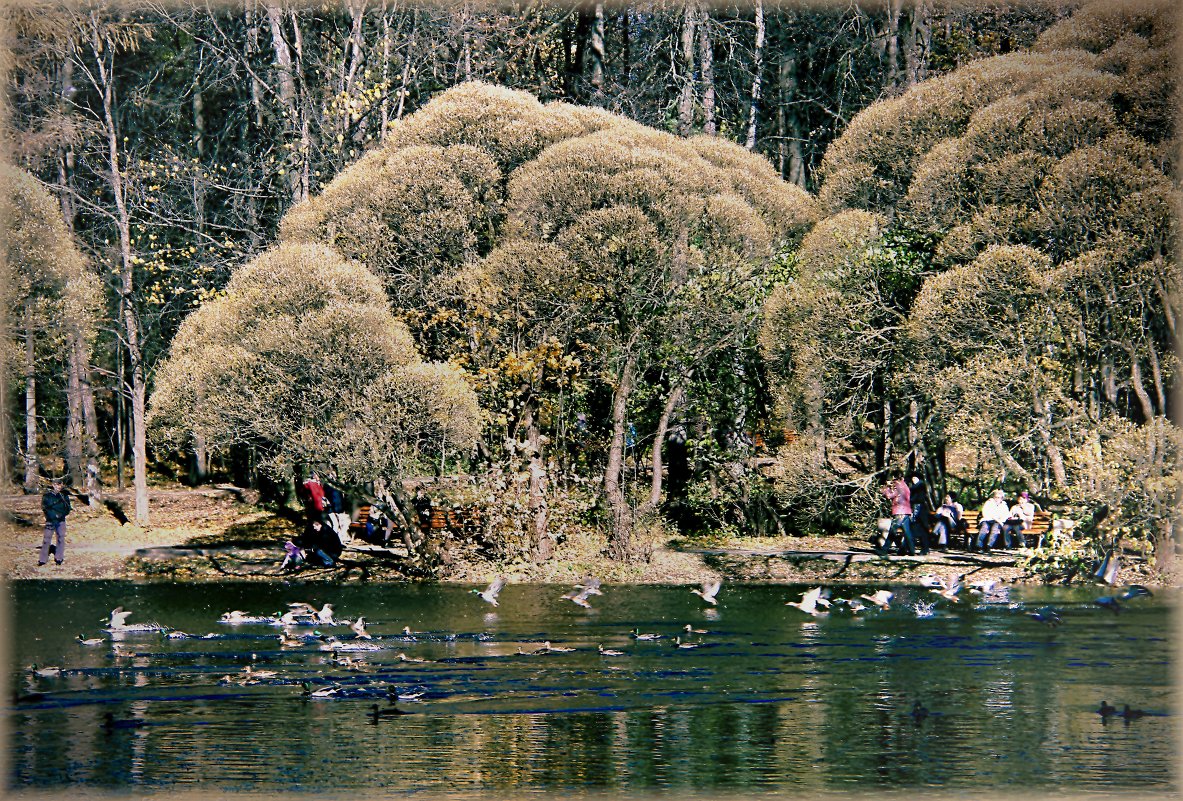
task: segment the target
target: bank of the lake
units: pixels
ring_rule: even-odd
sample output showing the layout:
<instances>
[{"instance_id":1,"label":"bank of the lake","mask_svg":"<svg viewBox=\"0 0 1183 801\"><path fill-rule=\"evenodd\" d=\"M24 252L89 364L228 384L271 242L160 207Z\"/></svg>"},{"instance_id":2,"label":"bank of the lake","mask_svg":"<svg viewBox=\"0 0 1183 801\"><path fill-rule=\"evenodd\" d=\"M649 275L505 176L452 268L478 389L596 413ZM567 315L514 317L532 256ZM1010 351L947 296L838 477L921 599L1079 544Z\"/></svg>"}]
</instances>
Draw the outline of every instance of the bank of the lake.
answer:
<instances>
[{"instance_id":1,"label":"bank of the lake","mask_svg":"<svg viewBox=\"0 0 1183 801\"><path fill-rule=\"evenodd\" d=\"M426 575L412 564L386 554L347 550L339 570L309 569L294 575L279 572L283 541L295 535L298 517L259 507L255 493L228 485L194 488L172 485L151 488L151 525L143 528L132 523L133 498L130 491L108 493L96 508L77 501L68 522L67 557L63 565L36 565L43 524L39 495L9 495L4 498L0 535L5 580L14 581L33 579L132 579L178 581L234 580L307 582L326 581L410 581ZM648 560L626 565L603 559L597 534L582 530L560 544L553 559L539 565L528 559L494 563L472 552L458 551L452 563L433 570L431 579L446 582L482 582L499 572L514 582L565 582L593 572L607 582L665 584L698 582L710 579L776 583L916 583L923 574L972 573L974 580L993 579L1003 583L1040 582L1025 571L1016 552L999 552L987 557L961 552L933 553L926 557L876 558L865 539L858 537L716 538L706 542L667 537L653 543ZM1142 562L1126 561L1121 581L1153 584L1178 583Z\"/></svg>"}]
</instances>

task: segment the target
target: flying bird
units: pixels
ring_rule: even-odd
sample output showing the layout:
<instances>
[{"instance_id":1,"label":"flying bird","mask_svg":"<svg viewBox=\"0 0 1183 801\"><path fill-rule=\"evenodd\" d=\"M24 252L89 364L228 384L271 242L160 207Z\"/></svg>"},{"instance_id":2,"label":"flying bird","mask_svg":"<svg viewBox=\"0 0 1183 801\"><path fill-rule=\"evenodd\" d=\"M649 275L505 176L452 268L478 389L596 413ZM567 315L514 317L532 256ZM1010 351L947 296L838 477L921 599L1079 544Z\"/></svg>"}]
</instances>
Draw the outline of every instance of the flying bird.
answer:
<instances>
[{"instance_id":1,"label":"flying bird","mask_svg":"<svg viewBox=\"0 0 1183 801\"><path fill-rule=\"evenodd\" d=\"M1103 596L1095 599L1094 603L1116 613L1121 612L1121 605L1117 597L1113 596Z\"/></svg>"},{"instance_id":2,"label":"flying bird","mask_svg":"<svg viewBox=\"0 0 1183 801\"><path fill-rule=\"evenodd\" d=\"M803 594L800 602L789 601L784 605L793 606L799 609L803 612L812 616L819 616L821 613L817 611L817 608L821 594L821 587L809 590Z\"/></svg>"},{"instance_id":3,"label":"flying bird","mask_svg":"<svg viewBox=\"0 0 1183 801\"><path fill-rule=\"evenodd\" d=\"M893 597L893 593L886 590L878 590L872 595L861 594L859 597L872 603L884 610L888 609L890 602Z\"/></svg>"},{"instance_id":4,"label":"flying bird","mask_svg":"<svg viewBox=\"0 0 1183 801\"><path fill-rule=\"evenodd\" d=\"M494 606L499 606L497 597L505 584L505 578L499 576L483 591L475 589L470 590L470 592L477 595L486 602Z\"/></svg>"},{"instance_id":5,"label":"flying bird","mask_svg":"<svg viewBox=\"0 0 1183 801\"><path fill-rule=\"evenodd\" d=\"M569 600L581 607L591 609L591 605L587 600L588 595L592 594L589 588L585 586L581 589L574 590L562 596L562 599Z\"/></svg>"},{"instance_id":6,"label":"flying bird","mask_svg":"<svg viewBox=\"0 0 1183 801\"><path fill-rule=\"evenodd\" d=\"M126 628L126 620L133 613L130 611L125 611L121 606L111 611L108 623L109 628L113 630L118 630Z\"/></svg>"},{"instance_id":7,"label":"flying bird","mask_svg":"<svg viewBox=\"0 0 1183 801\"><path fill-rule=\"evenodd\" d=\"M1034 612L1027 613L1029 616L1036 620L1047 624L1052 627L1056 627L1060 625L1062 621L1058 611L1050 606L1045 606Z\"/></svg>"},{"instance_id":8,"label":"flying bird","mask_svg":"<svg viewBox=\"0 0 1183 801\"><path fill-rule=\"evenodd\" d=\"M1124 601L1143 596L1152 596L1153 594L1149 589L1141 585L1131 585L1117 597Z\"/></svg>"},{"instance_id":9,"label":"flying bird","mask_svg":"<svg viewBox=\"0 0 1183 801\"><path fill-rule=\"evenodd\" d=\"M574 587L585 591L587 596L594 595L602 595L601 586L601 580L596 577L586 577L579 583L573 585Z\"/></svg>"},{"instance_id":10,"label":"flying bird","mask_svg":"<svg viewBox=\"0 0 1183 801\"><path fill-rule=\"evenodd\" d=\"M702 582L701 589L695 589L693 588L689 591L700 596L705 603L712 605L717 605L716 596L721 587L722 581L720 580Z\"/></svg>"},{"instance_id":11,"label":"flying bird","mask_svg":"<svg viewBox=\"0 0 1183 801\"><path fill-rule=\"evenodd\" d=\"M350 628L356 635L359 639L372 639L372 637L366 630L364 622L364 616L359 616L356 621L350 624Z\"/></svg>"}]
</instances>

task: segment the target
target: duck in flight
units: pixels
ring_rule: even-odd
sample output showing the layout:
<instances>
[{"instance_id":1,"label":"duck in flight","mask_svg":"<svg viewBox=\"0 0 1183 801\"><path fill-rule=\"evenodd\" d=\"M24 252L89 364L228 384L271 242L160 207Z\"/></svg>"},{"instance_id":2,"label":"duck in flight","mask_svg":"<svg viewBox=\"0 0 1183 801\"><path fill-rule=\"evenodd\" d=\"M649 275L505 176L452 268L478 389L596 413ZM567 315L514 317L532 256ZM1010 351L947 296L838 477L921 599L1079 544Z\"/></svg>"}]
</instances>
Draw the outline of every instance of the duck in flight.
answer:
<instances>
[{"instance_id":1,"label":"duck in flight","mask_svg":"<svg viewBox=\"0 0 1183 801\"><path fill-rule=\"evenodd\" d=\"M828 602L822 604L821 594L822 590L818 587L805 592L799 602L789 601L784 605L793 606L805 613L815 617L823 614L816 609L820 605L829 606Z\"/></svg>"},{"instance_id":2,"label":"duck in flight","mask_svg":"<svg viewBox=\"0 0 1183 801\"><path fill-rule=\"evenodd\" d=\"M350 624L351 629L359 639L372 639L372 637L366 630L364 622L364 616L359 616L356 621Z\"/></svg>"},{"instance_id":3,"label":"duck in flight","mask_svg":"<svg viewBox=\"0 0 1183 801\"><path fill-rule=\"evenodd\" d=\"M569 600L578 606L589 609L593 608L587 598L592 593L589 587L584 586L580 589L577 589L562 596L562 599Z\"/></svg>"},{"instance_id":4,"label":"duck in flight","mask_svg":"<svg viewBox=\"0 0 1183 801\"><path fill-rule=\"evenodd\" d=\"M701 597L704 602L713 606L718 604L716 597L721 588L722 580L711 581L703 582L700 589L691 588L691 592Z\"/></svg>"},{"instance_id":5,"label":"duck in flight","mask_svg":"<svg viewBox=\"0 0 1183 801\"><path fill-rule=\"evenodd\" d=\"M884 610L889 609L890 602L893 597L893 593L886 590L878 590L872 595L861 594L859 597L872 603Z\"/></svg>"},{"instance_id":6,"label":"duck in flight","mask_svg":"<svg viewBox=\"0 0 1183 801\"><path fill-rule=\"evenodd\" d=\"M1038 610L1028 613L1029 616L1036 620L1047 624L1051 627L1055 627L1061 624L1062 620L1058 611L1052 607L1048 606L1044 606Z\"/></svg>"},{"instance_id":7,"label":"duck in flight","mask_svg":"<svg viewBox=\"0 0 1183 801\"><path fill-rule=\"evenodd\" d=\"M498 596L505 584L505 578L498 575L484 591L473 589L469 592L478 595L481 599L495 607L499 605L498 600Z\"/></svg>"}]
</instances>

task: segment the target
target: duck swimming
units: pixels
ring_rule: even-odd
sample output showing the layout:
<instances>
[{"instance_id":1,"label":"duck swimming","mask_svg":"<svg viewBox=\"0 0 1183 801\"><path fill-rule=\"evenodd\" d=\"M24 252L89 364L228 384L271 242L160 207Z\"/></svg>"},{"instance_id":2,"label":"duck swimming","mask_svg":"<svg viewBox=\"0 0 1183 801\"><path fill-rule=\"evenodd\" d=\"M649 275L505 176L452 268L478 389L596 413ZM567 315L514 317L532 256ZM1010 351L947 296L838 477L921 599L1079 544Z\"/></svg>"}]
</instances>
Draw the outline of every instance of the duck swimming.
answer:
<instances>
[{"instance_id":1,"label":"duck swimming","mask_svg":"<svg viewBox=\"0 0 1183 801\"><path fill-rule=\"evenodd\" d=\"M104 717L103 728L109 732L116 729L130 729L141 728L148 725L146 721L138 719L116 719L113 713L108 711Z\"/></svg>"},{"instance_id":2,"label":"duck swimming","mask_svg":"<svg viewBox=\"0 0 1183 801\"><path fill-rule=\"evenodd\" d=\"M100 645L107 641L101 637L95 638L85 638L81 632L76 639L80 644L87 646L95 646Z\"/></svg>"},{"instance_id":3,"label":"duck swimming","mask_svg":"<svg viewBox=\"0 0 1183 801\"><path fill-rule=\"evenodd\" d=\"M1097 712L1103 719L1114 715L1119 711L1114 706L1108 705L1107 701L1103 700Z\"/></svg>"},{"instance_id":4,"label":"duck swimming","mask_svg":"<svg viewBox=\"0 0 1183 801\"><path fill-rule=\"evenodd\" d=\"M613 649L605 649L600 643L598 646L598 653L603 656L623 656L626 654L621 651Z\"/></svg>"},{"instance_id":5,"label":"duck swimming","mask_svg":"<svg viewBox=\"0 0 1183 801\"><path fill-rule=\"evenodd\" d=\"M409 713L400 709L396 706L392 706L383 710L377 703L371 705L371 710L368 714L375 723L380 718L404 715Z\"/></svg>"}]
</instances>

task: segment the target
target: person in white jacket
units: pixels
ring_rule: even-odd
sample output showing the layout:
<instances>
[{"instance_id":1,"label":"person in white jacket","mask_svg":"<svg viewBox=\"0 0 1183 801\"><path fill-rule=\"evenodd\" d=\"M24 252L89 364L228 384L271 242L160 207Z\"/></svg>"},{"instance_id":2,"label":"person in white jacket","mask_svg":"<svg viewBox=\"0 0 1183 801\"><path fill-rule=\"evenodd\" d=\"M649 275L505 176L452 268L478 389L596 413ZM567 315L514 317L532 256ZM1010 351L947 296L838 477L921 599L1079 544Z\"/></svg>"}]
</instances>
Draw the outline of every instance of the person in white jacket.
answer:
<instances>
[{"instance_id":1,"label":"person in white jacket","mask_svg":"<svg viewBox=\"0 0 1183 801\"><path fill-rule=\"evenodd\" d=\"M977 550L987 553L996 545L1003 531L1003 526L1010 517L1010 508L1006 502L1005 493L1002 489L997 489L985 503L981 510L980 527L976 543Z\"/></svg>"}]
</instances>

